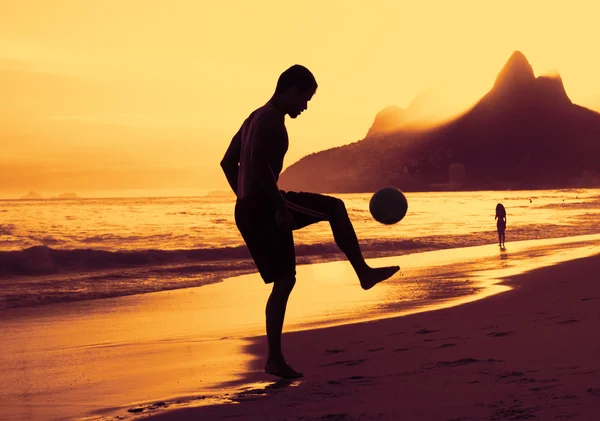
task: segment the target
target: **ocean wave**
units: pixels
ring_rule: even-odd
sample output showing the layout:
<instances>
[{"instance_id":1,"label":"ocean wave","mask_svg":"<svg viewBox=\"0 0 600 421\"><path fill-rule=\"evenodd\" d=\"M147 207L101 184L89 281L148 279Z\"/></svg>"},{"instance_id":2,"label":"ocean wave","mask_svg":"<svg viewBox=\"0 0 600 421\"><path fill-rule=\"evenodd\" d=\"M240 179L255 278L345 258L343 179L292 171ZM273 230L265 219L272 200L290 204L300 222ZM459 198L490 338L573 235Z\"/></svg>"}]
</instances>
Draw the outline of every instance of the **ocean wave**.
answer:
<instances>
[{"instance_id":1,"label":"ocean wave","mask_svg":"<svg viewBox=\"0 0 600 421\"><path fill-rule=\"evenodd\" d=\"M176 250L145 250L109 251L94 249L58 249L45 246L35 246L23 250L0 252L0 284L2 288L0 295L0 309L34 306L55 303L114 297L206 285L233 276L257 271L245 246ZM492 244L497 241L496 232L490 231L451 236L434 235L412 239L365 239L361 241L361 248L366 259L393 256L434 250ZM590 225L586 230L580 226L536 224L521 227L510 231L511 241L564 237L598 233L598 227ZM345 258L334 242L311 244L296 244L297 264L317 263Z\"/></svg>"},{"instance_id":2,"label":"ocean wave","mask_svg":"<svg viewBox=\"0 0 600 421\"><path fill-rule=\"evenodd\" d=\"M225 262L228 268L237 266L241 260L247 260L251 257L245 245L239 245L227 247L208 247L188 249L144 249L111 251L92 248L54 248L47 245L37 245L16 251L0 251L0 277L10 275L32 276L78 272L92 272L124 268L166 267L170 265L183 265L190 266L212 262ZM429 235L417 239L405 238L365 238L360 241L361 248L366 257L375 257L395 254L399 255L413 252L491 244L497 241L496 230L467 233L461 235ZM580 220L575 220L577 225L567 224L533 224L508 228L507 233L511 241L547 238L554 238L599 233L599 228L594 224L582 224ZM344 258L335 242L320 242L310 244L296 243L297 263ZM596 219L596 214L590 213L584 219Z\"/></svg>"},{"instance_id":3,"label":"ocean wave","mask_svg":"<svg viewBox=\"0 0 600 421\"><path fill-rule=\"evenodd\" d=\"M537 207L540 209L549 209L572 210L595 209L600 208L600 201L577 201L579 202L559 203L552 203L540 206Z\"/></svg>"},{"instance_id":4,"label":"ocean wave","mask_svg":"<svg viewBox=\"0 0 600 421\"><path fill-rule=\"evenodd\" d=\"M14 230L15 226L14 224L0 224L0 235L8 235L6 236L12 235Z\"/></svg>"},{"instance_id":5,"label":"ocean wave","mask_svg":"<svg viewBox=\"0 0 600 421\"><path fill-rule=\"evenodd\" d=\"M109 251L94 249L58 249L45 246L35 246L19 251L0 251L0 275L41 275L79 271L84 272L133 267L162 266L226 260L246 260L250 258L250 254L245 246L217 248L174 250L149 250ZM409 239L393 241L368 241L364 243L364 248L370 251L412 251L425 248L431 248L431 244ZM328 256L340 253L339 248L333 243L303 244L296 245L296 252L298 256Z\"/></svg>"},{"instance_id":6,"label":"ocean wave","mask_svg":"<svg viewBox=\"0 0 600 421\"><path fill-rule=\"evenodd\" d=\"M145 250L123 251L109 251L94 249L57 249L45 246L34 246L23 250L0 252L0 275L27 275L56 273L70 271L89 271L109 269L123 267L132 267L162 265L228 258L248 258L247 250L241 247L237 247L221 249L177 250Z\"/></svg>"},{"instance_id":7,"label":"ocean wave","mask_svg":"<svg viewBox=\"0 0 600 421\"><path fill-rule=\"evenodd\" d=\"M226 277L239 275L253 271L250 265L246 263L246 268L241 268L234 270L229 270L225 267L209 266L180 267L167 269L163 268L152 268L109 271L55 276L51 279L43 276L28 279L24 283L17 282L6 284L0 298L0 310L5 309L27 307L59 303L118 297L191 287L198 287L222 281Z\"/></svg>"}]
</instances>

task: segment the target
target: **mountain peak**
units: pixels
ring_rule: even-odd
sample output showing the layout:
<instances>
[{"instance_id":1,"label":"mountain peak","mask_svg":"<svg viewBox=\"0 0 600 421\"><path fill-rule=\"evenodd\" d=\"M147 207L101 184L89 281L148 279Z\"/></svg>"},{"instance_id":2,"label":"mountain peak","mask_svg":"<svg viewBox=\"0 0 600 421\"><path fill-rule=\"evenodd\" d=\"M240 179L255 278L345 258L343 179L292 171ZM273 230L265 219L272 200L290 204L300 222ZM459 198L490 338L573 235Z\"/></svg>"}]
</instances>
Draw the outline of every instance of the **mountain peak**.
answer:
<instances>
[{"instance_id":1,"label":"mountain peak","mask_svg":"<svg viewBox=\"0 0 600 421\"><path fill-rule=\"evenodd\" d=\"M391 105L386 107L377 114L373 123L366 136L367 137L395 130L400 127L404 117L404 110L399 107L394 105Z\"/></svg>"},{"instance_id":2,"label":"mountain peak","mask_svg":"<svg viewBox=\"0 0 600 421\"><path fill-rule=\"evenodd\" d=\"M515 51L508 60L498 75L493 88L512 88L519 87L525 84L529 83L535 79L535 77L532 66L528 61L524 54L519 51Z\"/></svg>"},{"instance_id":3,"label":"mountain peak","mask_svg":"<svg viewBox=\"0 0 600 421\"><path fill-rule=\"evenodd\" d=\"M553 102L558 104L567 103L572 103L566 92L561 76L558 74L552 74L554 75L539 76L536 80L537 93L544 98L546 102Z\"/></svg>"}]
</instances>

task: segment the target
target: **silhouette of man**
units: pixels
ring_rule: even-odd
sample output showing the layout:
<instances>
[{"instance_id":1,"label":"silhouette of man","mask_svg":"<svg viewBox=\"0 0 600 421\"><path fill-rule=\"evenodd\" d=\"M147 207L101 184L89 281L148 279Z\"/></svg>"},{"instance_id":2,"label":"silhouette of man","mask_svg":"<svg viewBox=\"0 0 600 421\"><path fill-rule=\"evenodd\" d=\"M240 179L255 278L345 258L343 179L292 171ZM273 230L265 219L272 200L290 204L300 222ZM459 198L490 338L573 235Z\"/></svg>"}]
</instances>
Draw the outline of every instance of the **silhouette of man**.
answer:
<instances>
[{"instance_id":1,"label":"silhouette of man","mask_svg":"<svg viewBox=\"0 0 600 421\"><path fill-rule=\"evenodd\" d=\"M295 64L280 75L273 95L267 103L251 113L233 138L221 162L221 166L230 185L237 197L235 208L235 221L265 284L274 283L266 307L266 330L268 342L268 356L264 372L284 378L296 378L304 375L287 364L282 351L281 337L288 298L295 284L296 267L293 231L321 221L329 221L337 245L345 254L356 272L362 288L368 290L376 284L390 277L399 270L398 266L371 268L363 258L355 232L342 200L329 196L314 193L283 191L278 188L277 183L288 147L288 136L285 124L285 115L296 118L306 109L318 86L313 74L306 68Z\"/></svg>"}]
</instances>

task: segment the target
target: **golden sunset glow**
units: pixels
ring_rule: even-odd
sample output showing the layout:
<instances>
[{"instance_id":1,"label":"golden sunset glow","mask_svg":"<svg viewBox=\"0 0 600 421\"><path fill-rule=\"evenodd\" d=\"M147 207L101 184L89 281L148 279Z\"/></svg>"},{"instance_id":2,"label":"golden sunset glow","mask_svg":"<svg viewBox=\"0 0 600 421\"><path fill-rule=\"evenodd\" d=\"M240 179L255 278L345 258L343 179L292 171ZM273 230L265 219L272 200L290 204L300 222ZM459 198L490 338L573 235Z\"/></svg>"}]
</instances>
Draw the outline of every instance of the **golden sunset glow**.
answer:
<instances>
[{"instance_id":1,"label":"golden sunset glow","mask_svg":"<svg viewBox=\"0 0 600 421\"><path fill-rule=\"evenodd\" d=\"M1 419L23 421L76 420L224 421L327 420L487 420L491 419L600 420L600 337L597 333L600 296L600 55L600 2L596 0L303 0L0 0L0 385Z\"/></svg>"},{"instance_id":2,"label":"golden sunset glow","mask_svg":"<svg viewBox=\"0 0 600 421\"><path fill-rule=\"evenodd\" d=\"M306 114L288 124L291 140L286 166L309 153L363 139L377 112L391 104L405 108L417 94L433 89L431 108L455 112L467 107L489 90L497 74L514 50L523 51L537 75L559 71L572 101L600 110L600 61L595 52L600 33L596 21L600 7L594 1L550 2L419 1L329 1L281 2L264 0L207 2L194 0L152 1L24 0L0 4L1 167L0 195L7 196L36 188L46 191L142 188L222 188L227 185L217 164L229 141L245 117L269 98L280 73L292 64L301 63L313 70L320 87Z\"/></svg>"}]
</instances>

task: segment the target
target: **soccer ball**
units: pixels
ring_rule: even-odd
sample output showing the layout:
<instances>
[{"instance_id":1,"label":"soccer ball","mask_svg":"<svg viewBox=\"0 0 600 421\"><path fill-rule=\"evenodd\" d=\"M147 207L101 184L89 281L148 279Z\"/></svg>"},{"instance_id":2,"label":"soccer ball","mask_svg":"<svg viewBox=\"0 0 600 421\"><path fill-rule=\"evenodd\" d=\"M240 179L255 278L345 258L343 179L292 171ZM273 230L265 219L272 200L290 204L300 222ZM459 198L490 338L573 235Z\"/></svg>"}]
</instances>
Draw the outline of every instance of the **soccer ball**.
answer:
<instances>
[{"instance_id":1,"label":"soccer ball","mask_svg":"<svg viewBox=\"0 0 600 421\"><path fill-rule=\"evenodd\" d=\"M375 220L383 224L389 225L394 224L403 219L407 212L408 208L408 203L404 194L398 189L394 187L384 187L375 192L372 197L369 204L369 209L371 214Z\"/></svg>"}]
</instances>

